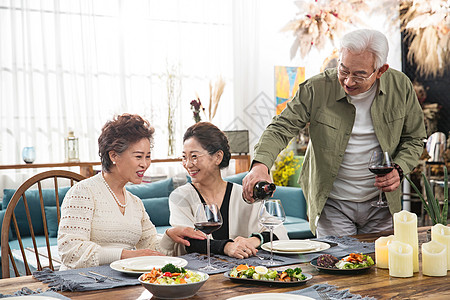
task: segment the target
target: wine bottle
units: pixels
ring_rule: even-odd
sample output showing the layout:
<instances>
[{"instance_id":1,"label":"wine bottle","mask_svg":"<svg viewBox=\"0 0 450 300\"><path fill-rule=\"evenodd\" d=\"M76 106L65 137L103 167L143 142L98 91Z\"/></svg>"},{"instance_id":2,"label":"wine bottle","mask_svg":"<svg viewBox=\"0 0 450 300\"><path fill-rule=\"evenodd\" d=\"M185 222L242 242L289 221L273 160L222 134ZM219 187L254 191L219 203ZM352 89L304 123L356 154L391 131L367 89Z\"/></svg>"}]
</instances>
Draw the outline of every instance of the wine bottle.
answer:
<instances>
[{"instance_id":1,"label":"wine bottle","mask_svg":"<svg viewBox=\"0 0 450 300\"><path fill-rule=\"evenodd\" d=\"M248 201L247 199L243 198L246 202L250 204L253 203L268 199L271 197L276 188L276 186L274 183L270 183L266 181L259 181L261 182L257 182L253 188L253 196L254 202Z\"/></svg>"}]
</instances>

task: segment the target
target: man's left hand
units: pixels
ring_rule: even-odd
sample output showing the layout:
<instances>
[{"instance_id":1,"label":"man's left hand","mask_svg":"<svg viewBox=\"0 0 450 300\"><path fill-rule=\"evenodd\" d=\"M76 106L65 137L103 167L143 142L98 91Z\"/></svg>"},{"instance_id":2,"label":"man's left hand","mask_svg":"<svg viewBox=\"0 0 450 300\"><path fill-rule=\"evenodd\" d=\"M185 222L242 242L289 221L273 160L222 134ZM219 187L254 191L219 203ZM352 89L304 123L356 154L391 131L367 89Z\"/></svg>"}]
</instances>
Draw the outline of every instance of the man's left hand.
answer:
<instances>
[{"instance_id":1,"label":"man's left hand","mask_svg":"<svg viewBox=\"0 0 450 300\"><path fill-rule=\"evenodd\" d=\"M383 176L376 176L375 181L375 186L380 189L384 192L391 192L397 189L400 185L400 177L398 172L396 169L392 169L394 170Z\"/></svg>"}]
</instances>

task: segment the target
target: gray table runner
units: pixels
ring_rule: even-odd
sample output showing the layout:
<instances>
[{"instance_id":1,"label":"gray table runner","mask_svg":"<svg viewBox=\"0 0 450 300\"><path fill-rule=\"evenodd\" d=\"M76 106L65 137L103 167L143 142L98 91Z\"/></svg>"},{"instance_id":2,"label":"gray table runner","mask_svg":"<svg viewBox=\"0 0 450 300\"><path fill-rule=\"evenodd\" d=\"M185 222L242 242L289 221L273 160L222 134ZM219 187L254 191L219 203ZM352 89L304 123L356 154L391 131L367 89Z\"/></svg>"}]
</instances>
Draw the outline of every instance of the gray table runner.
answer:
<instances>
[{"instance_id":1,"label":"gray table runner","mask_svg":"<svg viewBox=\"0 0 450 300\"><path fill-rule=\"evenodd\" d=\"M289 292L286 292L286 294L292 294L305 296L310 297L314 299L325 299L336 300L340 299L353 300L376 300L376 298L370 297L362 297L361 295L355 294L350 293L348 289L344 290L338 290L338 287L326 283L324 284L318 284L302 289Z\"/></svg>"},{"instance_id":2,"label":"gray table runner","mask_svg":"<svg viewBox=\"0 0 450 300\"><path fill-rule=\"evenodd\" d=\"M40 289L38 289L34 291L26 287L25 287L20 290L10 295L5 295L0 293L0 298L5 298L21 296L27 296L31 295L38 296L44 296L65 300L70 300L70 298L69 298L50 290L48 290L44 292Z\"/></svg>"}]
</instances>

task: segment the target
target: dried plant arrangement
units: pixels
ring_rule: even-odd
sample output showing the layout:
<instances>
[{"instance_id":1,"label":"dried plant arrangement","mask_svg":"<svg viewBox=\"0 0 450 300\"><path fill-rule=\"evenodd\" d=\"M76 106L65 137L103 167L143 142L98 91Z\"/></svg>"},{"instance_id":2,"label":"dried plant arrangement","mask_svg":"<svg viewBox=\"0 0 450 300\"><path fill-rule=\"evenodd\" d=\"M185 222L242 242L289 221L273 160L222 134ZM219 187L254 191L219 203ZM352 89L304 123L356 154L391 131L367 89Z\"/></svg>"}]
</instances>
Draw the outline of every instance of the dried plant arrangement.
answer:
<instances>
[{"instance_id":1,"label":"dried plant arrangement","mask_svg":"<svg viewBox=\"0 0 450 300\"><path fill-rule=\"evenodd\" d=\"M294 42L291 47L290 54L292 60L298 52L303 59L309 53L313 46L319 50L323 49L327 40L333 42L336 37L341 37L348 23L364 23L356 15L357 12L366 10L370 7L365 3L368 1L358 0L348 0L344 1L338 0L318 0L308 4L304 1L296 1L296 4L299 9L296 19L290 21L280 30L285 31L292 31L295 38Z\"/></svg>"},{"instance_id":2,"label":"dried plant arrangement","mask_svg":"<svg viewBox=\"0 0 450 300\"><path fill-rule=\"evenodd\" d=\"M208 112L208 118L211 123L212 120L216 114L219 103L224 90L226 84L222 77L219 77L214 84L214 89L211 82L209 84L209 90L210 94Z\"/></svg>"}]
</instances>

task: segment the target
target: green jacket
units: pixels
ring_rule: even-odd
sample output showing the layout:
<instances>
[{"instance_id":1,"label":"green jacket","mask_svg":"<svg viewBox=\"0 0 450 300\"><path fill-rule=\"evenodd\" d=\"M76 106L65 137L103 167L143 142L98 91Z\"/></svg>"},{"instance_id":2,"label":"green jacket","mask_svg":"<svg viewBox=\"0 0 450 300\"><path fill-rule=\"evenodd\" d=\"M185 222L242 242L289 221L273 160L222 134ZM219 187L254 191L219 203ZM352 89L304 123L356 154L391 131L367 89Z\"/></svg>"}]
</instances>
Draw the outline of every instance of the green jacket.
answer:
<instances>
[{"instance_id":1,"label":"green jacket","mask_svg":"<svg viewBox=\"0 0 450 300\"><path fill-rule=\"evenodd\" d=\"M317 223L341 164L353 127L355 116L355 108L348 100L345 93L338 80L336 69L330 69L301 83L297 92L284 111L280 115L275 116L264 132L255 148L254 160L263 163L270 169L280 151L285 148L289 141L309 122L310 139L299 180L307 201L309 222L311 231L315 233ZM380 78L377 92L371 108L371 115L376 136L383 151L387 151L393 159L407 175L418 164L418 160L423 150L423 141L426 137L423 113L411 83L406 75L393 69L388 69ZM394 191L386 194L391 214L401 210L401 187Z\"/></svg>"}]
</instances>

